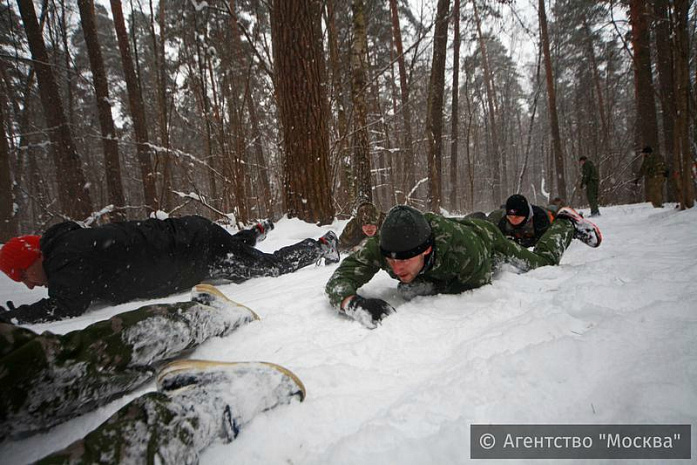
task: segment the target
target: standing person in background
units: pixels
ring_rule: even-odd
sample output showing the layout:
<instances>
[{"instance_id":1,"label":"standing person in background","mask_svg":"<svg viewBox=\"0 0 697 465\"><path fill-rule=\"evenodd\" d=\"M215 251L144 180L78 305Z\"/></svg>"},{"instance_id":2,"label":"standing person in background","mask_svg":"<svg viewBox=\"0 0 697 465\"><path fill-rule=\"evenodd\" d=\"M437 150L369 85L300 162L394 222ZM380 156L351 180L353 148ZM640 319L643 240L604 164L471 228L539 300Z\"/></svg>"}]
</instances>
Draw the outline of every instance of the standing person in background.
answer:
<instances>
[{"instance_id":1,"label":"standing person in background","mask_svg":"<svg viewBox=\"0 0 697 465\"><path fill-rule=\"evenodd\" d=\"M594 164L584 156L579 158L579 162L581 166L582 175L581 184L581 188L586 188L586 194L590 209L590 217L600 216L598 205L599 176L598 171Z\"/></svg>"},{"instance_id":2,"label":"standing person in background","mask_svg":"<svg viewBox=\"0 0 697 465\"><path fill-rule=\"evenodd\" d=\"M368 238L376 235L386 215L378 209L373 203L367 202L363 202L358 207L355 215L347 224L339 238L339 250L342 252L348 252L352 251L364 241Z\"/></svg>"},{"instance_id":3,"label":"standing person in background","mask_svg":"<svg viewBox=\"0 0 697 465\"><path fill-rule=\"evenodd\" d=\"M642 149L643 160L640 169L639 176L634 180L634 184L638 185L640 179L643 176L645 180L646 194L649 200L652 204L654 208L663 208L663 187L667 174L666 166L661 157L654 153L650 146L647 146Z\"/></svg>"}]
</instances>

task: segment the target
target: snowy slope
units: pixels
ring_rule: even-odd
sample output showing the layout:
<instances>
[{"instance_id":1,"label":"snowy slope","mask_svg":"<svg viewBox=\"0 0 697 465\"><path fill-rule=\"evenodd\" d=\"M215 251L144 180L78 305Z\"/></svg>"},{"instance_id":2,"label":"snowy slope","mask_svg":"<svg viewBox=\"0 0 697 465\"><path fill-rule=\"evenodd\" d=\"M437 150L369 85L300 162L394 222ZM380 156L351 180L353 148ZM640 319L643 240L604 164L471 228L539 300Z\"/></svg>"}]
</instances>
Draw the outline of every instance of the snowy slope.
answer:
<instances>
[{"instance_id":1,"label":"snowy slope","mask_svg":"<svg viewBox=\"0 0 697 465\"><path fill-rule=\"evenodd\" d=\"M399 311L373 332L339 315L327 303L322 288L336 266L310 266L291 275L219 286L227 295L253 308L263 318L224 338L208 341L190 357L218 360L258 360L279 363L291 369L306 383L308 399L259 415L232 444L211 446L203 455L202 464L455 464L469 461L469 428L471 423L673 423L697 425L697 261L697 210L682 212L641 204L604 208L597 222L604 234L604 245L594 250L575 240L558 267L546 267L522 275L509 270L500 272L492 285L460 295L422 298L406 303L396 295L396 284L383 271L364 287L363 294L390 300ZM26 463L64 446L88 432L138 393L134 393L101 409L26 440L0 444L0 463ZM328 229L285 218L259 247L268 251L308 237L318 237ZM143 304L139 302L97 309L77 319L31 327L38 331L66 332ZM30 291L0 276L0 302L30 303L43 295L42 291ZM697 427L692 428L693 458L697 439ZM338 232L345 223L338 222L332 226ZM166 301L187 300L184 294Z\"/></svg>"}]
</instances>

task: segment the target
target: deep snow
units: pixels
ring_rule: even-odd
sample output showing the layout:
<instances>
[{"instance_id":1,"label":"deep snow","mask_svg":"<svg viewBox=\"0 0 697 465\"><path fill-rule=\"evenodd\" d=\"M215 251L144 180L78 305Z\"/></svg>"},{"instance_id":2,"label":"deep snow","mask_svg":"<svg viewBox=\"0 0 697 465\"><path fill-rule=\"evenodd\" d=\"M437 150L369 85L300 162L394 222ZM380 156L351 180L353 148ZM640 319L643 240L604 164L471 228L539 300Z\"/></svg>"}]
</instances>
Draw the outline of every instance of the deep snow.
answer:
<instances>
[{"instance_id":1,"label":"deep snow","mask_svg":"<svg viewBox=\"0 0 697 465\"><path fill-rule=\"evenodd\" d=\"M697 440L697 270L697 211L657 210L646 204L605 207L597 220L605 239L597 250L574 240L558 267L546 267L520 275L508 268L497 274L492 285L462 294L422 297L406 303L396 295L396 282L382 272L363 288L363 295L387 299L398 311L372 332L329 307L323 287L337 265L308 267L289 275L218 286L230 297L253 308L263 320L246 325L227 337L207 341L189 357L227 361L268 361L286 366L297 374L307 387L308 399L258 415L232 444L214 444L203 453L201 464L452 464L469 462L469 425L487 423L659 423L692 424L692 458ZM138 394L154 388L153 384L108 405L28 439L0 444L0 463L26 464L81 437ZM268 251L333 229L339 233L345 221L323 228L284 218L258 248ZM143 301L93 310L81 317L56 323L29 326L32 330L63 333L142 305ZM46 295L44 290L31 291L1 275L0 302L30 303ZM159 301L189 300L184 294Z\"/></svg>"}]
</instances>

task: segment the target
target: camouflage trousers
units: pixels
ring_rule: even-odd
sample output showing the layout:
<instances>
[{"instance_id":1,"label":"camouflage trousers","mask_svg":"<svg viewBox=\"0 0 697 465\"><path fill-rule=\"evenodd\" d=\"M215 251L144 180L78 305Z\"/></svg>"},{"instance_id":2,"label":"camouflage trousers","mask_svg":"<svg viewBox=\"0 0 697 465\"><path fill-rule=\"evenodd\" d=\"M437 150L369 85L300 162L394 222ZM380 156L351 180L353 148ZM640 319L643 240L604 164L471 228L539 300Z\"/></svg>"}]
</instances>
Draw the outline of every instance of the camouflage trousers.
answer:
<instances>
[{"instance_id":1,"label":"camouflage trousers","mask_svg":"<svg viewBox=\"0 0 697 465\"><path fill-rule=\"evenodd\" d=\"M0 323L0 440L8 437L25 435L48 428L104 404L142 385L151 379L159 363L180 355L211 337L227 334L240 324L239 318L221 310L194 302L152 305L118 315L64 335L58 335L47 332L40 334L15 325Z\"/></svg>"},{"instance_id":2,"label":"camouflage trousers","mask_svg":"<svg viewBox=\"0 0 697 465\"><path fill-rule=\"evenodd\" d=\"M597 182L589 182L586 186L586 194L590 209L591 216L599 213L598 202L598 186Z\"/></svg>"},{"instance_id":3,"label":"camouflage trousers","mask_svg":"<svg viewBox=\"0 0 697 465\"><path fill-rule=\"evenodd\" d=\"M661 208L663 205L663 189L664 183L666 178L662 175L657 176L645 177L646 183L646 196L648 201L650 201L655 208Z\"/></svg>"}]
</instances>

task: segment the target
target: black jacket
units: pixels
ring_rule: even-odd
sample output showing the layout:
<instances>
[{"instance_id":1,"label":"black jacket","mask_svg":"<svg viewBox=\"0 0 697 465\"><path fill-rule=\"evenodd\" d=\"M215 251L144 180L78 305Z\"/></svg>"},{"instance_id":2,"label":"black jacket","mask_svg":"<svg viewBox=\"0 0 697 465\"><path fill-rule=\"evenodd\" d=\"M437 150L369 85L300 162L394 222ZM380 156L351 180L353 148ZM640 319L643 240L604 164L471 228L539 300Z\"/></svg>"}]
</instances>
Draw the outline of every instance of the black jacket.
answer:
<instances>
[{"instance_id":1,"label":"black jacket","mask_svg":"<svg viewBox=\"0 0 697 465\"><path fill-rule=\"evenodd\" d=\"M509 239L524 247L533 247L547 230L551 224L547 210L535 205L531 205L533 214L523 223L517 226L514 226L508 222L505 215L498 221L498 226L502 233Z\"/></svg>"},{"instance_id":2,"label":"black jacket","mask_svg":"<svg viewBox=\"0 0 697 465\"><path fill-rule=\"evenodd\" d=\"M92 302L99 300L114 303L121 303L136 299L146 299L159 297L190 288L208 277L211 266L221 246L220 237L233 237L222 228L202 217L191 216L177 219L133 221L109 224L94 228L82 228L74 222L64 222L49 228L40 240L44 268L48 281L48 298L30 305L23 305L3 314L4 319L16 318L20 323L50 321L82 314Z\"/></svg>"}]
</instances>

